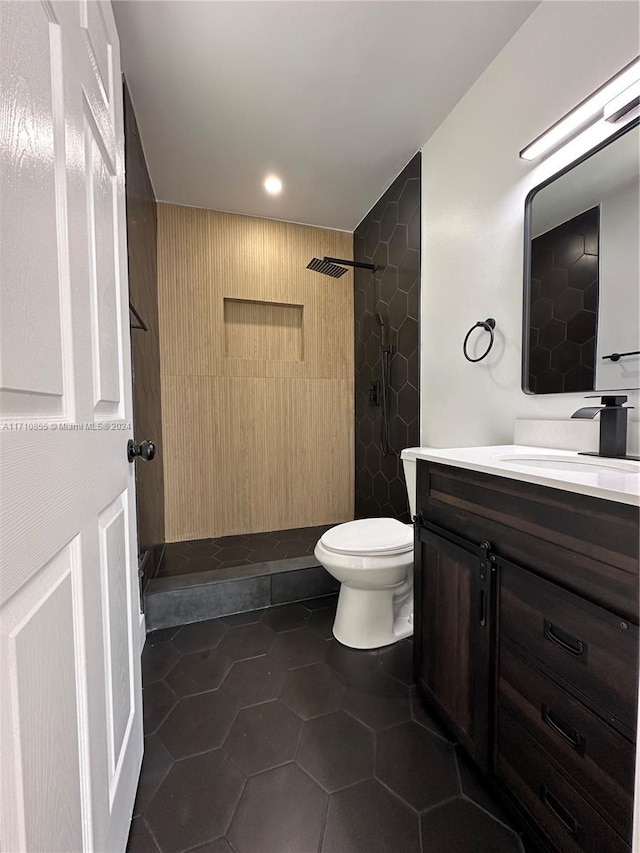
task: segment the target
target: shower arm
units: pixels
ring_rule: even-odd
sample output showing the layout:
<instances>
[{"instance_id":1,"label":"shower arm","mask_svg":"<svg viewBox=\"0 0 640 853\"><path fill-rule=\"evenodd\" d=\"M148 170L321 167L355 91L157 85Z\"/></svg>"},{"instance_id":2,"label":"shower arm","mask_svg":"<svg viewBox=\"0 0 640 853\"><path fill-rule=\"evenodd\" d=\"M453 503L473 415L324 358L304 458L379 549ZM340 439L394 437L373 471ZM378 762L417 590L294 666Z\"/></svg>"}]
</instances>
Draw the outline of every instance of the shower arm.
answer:
<instances>
[{"instance_id":1,"label":"shower arm","mask_svg":"<svg viewBox=\"0 0 640 853\"><path fill-rule=\"evenodd\" d=\"M370 270L375 272L376 268L375 265L363 262L354 261L331 257L324 256L323 260L329 263L333 263L338 265Z\"/></svg>"}]
</instances>

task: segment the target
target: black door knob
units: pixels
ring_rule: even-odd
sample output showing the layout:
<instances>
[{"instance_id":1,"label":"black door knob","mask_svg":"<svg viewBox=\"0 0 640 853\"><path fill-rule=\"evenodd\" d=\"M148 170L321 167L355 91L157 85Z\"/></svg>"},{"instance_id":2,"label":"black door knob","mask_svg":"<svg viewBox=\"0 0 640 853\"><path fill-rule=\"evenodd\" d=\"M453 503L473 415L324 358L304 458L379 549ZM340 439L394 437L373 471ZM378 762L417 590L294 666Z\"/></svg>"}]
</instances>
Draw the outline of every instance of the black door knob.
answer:
<instances>
[{"instance_id":1,"label":"black door knob","mask_svg":"<svg viewBox=\"0 0 640 853\"><path fill-rule=\"evenodd\" d=\"M127 457L129 462L132 463L136 457L140 457L144 461L150 461L154 459L156 451L156 446L152 441L144 440L142 442L138 443L131 439L127 442Z\"/></svg>"}]
</instances>

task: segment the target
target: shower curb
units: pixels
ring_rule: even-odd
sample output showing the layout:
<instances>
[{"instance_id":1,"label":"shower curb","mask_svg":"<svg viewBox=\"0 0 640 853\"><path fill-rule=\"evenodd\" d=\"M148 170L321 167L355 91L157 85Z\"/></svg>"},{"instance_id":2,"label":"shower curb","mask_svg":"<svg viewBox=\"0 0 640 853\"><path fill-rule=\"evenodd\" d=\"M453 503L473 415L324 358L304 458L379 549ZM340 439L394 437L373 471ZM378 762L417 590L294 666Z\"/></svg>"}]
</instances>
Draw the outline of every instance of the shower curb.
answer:
<instances>
[{"instance_id":1,"label":"shower curb","mask_svg":"<svg viewBox=\"0 0 640 853\"><path fill-rule=\"evenodd\" d=\"M339 590L339 584L312 556L283 559L173 577L156 578L148 582L144 596L147 631L186 624L330 594Z\"/></svg>"}]
</instances>

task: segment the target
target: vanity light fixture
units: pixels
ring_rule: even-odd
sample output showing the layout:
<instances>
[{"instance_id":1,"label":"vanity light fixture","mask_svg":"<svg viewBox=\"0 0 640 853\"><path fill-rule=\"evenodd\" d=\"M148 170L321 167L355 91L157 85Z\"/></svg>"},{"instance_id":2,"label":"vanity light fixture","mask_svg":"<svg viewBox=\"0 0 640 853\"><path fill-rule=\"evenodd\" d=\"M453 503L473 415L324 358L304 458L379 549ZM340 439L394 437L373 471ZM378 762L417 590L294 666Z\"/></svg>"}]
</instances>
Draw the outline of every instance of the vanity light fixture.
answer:
<instances>
[{"instance_id":1,"label":"vanity light fixture","mask_svg":"<svg viewBox=\"0 0 640 853\"><path fill-rule=\"evenodd\" d=\"M640 105L640 79L624 91L609 102L604 108L603 116L606 122L615 123Z\"/></svg>"},{"instance_id":2,"label":"vanity light fixture","mask_svg":"<svg viewBox=\"0 0 640 853\"><path fill-rule=\"evenodd\" d=\"M601 121L615 122L629 113L639 103L640 89L640 58L639 56L577 106L528 145L520 153L520 158L529 161L535 160L551 152L570 141L587 128Z\"/></svg>"},{"instance_id":3,"label":"vanity light fixture","mask_svg":"<svg viewBox=\"0 0 640 853\"><path fill-rule=\"evenodd\" d=\"M283 187L282 182L280 178L274 175L268 175L265 180L263 184L264 188L268 194L273 195L277 195L281 192Z\"/></svg>"}]
</instances>

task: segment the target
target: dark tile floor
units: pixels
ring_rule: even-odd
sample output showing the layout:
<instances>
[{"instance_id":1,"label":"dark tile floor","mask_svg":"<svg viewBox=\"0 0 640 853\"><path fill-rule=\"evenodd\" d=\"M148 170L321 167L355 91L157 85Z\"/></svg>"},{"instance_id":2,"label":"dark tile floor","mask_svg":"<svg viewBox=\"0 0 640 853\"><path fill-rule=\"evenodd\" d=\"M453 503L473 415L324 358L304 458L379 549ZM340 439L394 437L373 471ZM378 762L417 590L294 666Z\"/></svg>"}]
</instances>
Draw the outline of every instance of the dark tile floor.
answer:
<instances>
[{"instance_id":1,"label":"dark tile floor","mask_svg":"<svg viewBox=\"0 0 640 853\"><path fill-rule=\"evenodd\" d=\"M208 539L194 540L166 544L155 577L168 577L234 567L264 562L269 562L311 555L320 536L333 525L325 525L316 527L311 527Z\"/></svg>"},{"instance_id":2,"label":"dark tile floor","mask_svg":"<svg viewBox=\"0 0 640 853\"><path fill-rule=\"evenodd\" d=\"M331 638L335 596L155 632L148 636L143 656L145 754L127 853L462 853L522 853L522 843L457 747L424 708L412 685L410 640L378 652L359 652L345 648Z\"/></svg>"}]
</instances>

